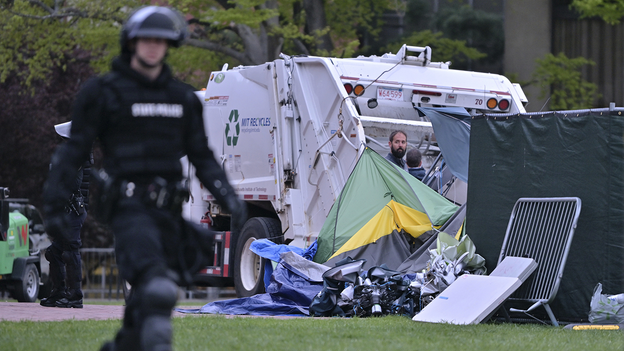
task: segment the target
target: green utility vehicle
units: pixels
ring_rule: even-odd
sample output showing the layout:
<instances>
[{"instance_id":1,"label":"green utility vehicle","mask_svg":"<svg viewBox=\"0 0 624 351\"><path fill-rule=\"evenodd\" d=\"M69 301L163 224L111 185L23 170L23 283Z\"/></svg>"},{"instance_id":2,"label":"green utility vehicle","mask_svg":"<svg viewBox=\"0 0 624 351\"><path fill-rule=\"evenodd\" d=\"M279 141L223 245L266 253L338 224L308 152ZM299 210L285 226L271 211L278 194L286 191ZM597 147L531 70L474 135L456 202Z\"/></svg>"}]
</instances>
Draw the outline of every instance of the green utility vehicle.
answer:
<instances>
[{"instance_id":1,"label":"green utility vehicle","mask_svg":"<svg viewBox=\"0 0 624 351\"><path fill-rule=\"evenodd\" d=\"M9 199L9 189L5 187L0 187L0 290L8 290L13 298L21 302L34 302L38 297L40 289L42 267L40 250L33 248L39 245L34 244L32 239L33 229L36 229L42 233L35 234L39 238L43 233L43 223L33 223L33 217L40 219L38 212L33 206L28 204L26 200Z\"/></svg>"}]
</instances>

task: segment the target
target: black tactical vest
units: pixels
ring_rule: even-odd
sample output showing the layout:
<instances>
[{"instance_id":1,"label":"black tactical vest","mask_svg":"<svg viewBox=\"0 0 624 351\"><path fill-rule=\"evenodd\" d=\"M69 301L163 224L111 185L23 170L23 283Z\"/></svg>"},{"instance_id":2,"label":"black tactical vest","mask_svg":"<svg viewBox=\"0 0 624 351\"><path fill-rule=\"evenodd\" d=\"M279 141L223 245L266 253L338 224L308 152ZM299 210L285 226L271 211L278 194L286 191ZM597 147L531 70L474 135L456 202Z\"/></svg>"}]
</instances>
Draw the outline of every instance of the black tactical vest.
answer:
<instances>
[{"instance_id":1,"label":"black tactical vest","mask_svg":"<svg viewBox=\"0 0 624 351\"><path fill-rule=\"evenodd\" d=\"M183 136L188 124L186 115L194 102L189 99L197 99L190 87L171 79L164 84L149 87L137 81L114 72L101 77L102 92L106 101L106 109L103 132L100 137L105 155L105 167L107 171L121 178L132 180L148 179L149 177L158 176L171 180L182 178L180 159L184 154Z\"/></svg>"}]
</instances>

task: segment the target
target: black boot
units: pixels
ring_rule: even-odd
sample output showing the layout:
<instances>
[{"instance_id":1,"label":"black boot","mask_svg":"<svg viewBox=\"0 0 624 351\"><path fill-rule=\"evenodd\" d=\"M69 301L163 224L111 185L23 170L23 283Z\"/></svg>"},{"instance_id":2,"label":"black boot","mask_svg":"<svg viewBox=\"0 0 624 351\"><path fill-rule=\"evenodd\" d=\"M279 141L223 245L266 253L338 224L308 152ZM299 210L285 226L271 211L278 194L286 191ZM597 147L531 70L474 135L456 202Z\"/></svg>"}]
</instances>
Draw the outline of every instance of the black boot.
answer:
<instances>
[{"instance_id":1,"label":"black boot","mask_svg":"<svg viewBox=\"0 0 624 351\"><path fill-rule=\"evenodd\" d=\"M52 289L49 297L41 299L40 305L46 307L55 307L57 301L65 297L66 292L65 279L66 272L65 269L65 264L62 259L62 250L58 248L54 243L46 249L45 257L49 262L49 276L52 283Z\"/></svg>"},{"instance_id":2,"label":"black boot","mask_svg":"<svg viewBox=\"0 0 624 351\"><path fill-rule=\"evenodd\" d=\"M65 297L55 302L55 306L62 308L83 308L83 295L81 290L69 289Z\"/></svg>"},{"instance_id":3,"label":"black boot","mask_svg":"<svg viewBox=\"0 0 624 351\"><path fill-rule=\"evenodd\" d=\"M68 288L66 296L55 303L56 307L67 308L83 308L83 294L81 290L82 275L80 254L78 250L71 251L63 251L62 258L66 265L66 280Z\"/></svg>"},{"instance_id":4,"label":"black boot","mask_svg":"<svg viewBox=\"0 0 624 351\"><path fill-rule=\"evenodd\" d=\"M48 307L56 307L56 303L62 299L66 297L66 291L64 287L61 289L53 289L49 297L41 299L40 304L41 306Z\"/></svg>"}]
</instances>

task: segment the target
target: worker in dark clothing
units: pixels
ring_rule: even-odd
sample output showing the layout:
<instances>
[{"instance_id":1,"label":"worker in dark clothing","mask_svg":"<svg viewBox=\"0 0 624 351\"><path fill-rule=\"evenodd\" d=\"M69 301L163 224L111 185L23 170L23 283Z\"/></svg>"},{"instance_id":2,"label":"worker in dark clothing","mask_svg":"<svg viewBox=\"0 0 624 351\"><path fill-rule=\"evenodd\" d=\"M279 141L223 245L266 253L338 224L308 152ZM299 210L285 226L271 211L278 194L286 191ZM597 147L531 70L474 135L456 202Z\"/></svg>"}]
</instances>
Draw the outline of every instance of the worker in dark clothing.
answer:
<instances>
[{"instance_id":1,"label":"worker in dark clothing","mask_svg":"<svg viewBox=\"0 0 624 351\"><path fill-rule=\"evenodd\" d=\"M389 139L389 146L391 151L385 158L389 161L395 164L401 168L407 171L407 166L405 161L403 158L405 155L407 147L407 137L406 133L400 130L395 130L390 134Z\"/></svg>"},{"instance_id":2,"label":"worker in dark clothing","mask_svg":"<svg viewBox=\"0 0 624 351\"><path fill-rule=\"evenodd\" d=\"M132 293L126 304L122 326L114 341L104 344L101 350L171 350L172 337L171 312L177 301L178 285L192 284L192 276L212 260L213 238L198 225L192 225L181 217L181 205L189 194L183 184L180 158L186 155L195 168L197 177L223 207L231 213L231 231L239 231L246 219L246 209L243 201L239 199L208 145L202 117L202 105L192 87L173 79L169 66L164 63L168 47L178 47L187 36L187 23L179 13L166 7L148 6L133 12L122 27L120 41L122 54L112 62L112 72L88 81L81 89L72 108L71 139L57 150L53 158L53 166L44 191L44 205L48 231L57 231L66 226L62 212L62 201L71 191L69 181L97 138L104 154L103 169L92 174L98 180L100 192L97 215L110 226L115 236L115 253L121 277L132 285Z\"/></svg>"},{"instance_id":3,"label":"worker in dark clothing","mask_svg":"<svg viewBox=\"0 0 624 351\"><path fill-rule=\"evenodd\" d=\"M420 151L416 148L411 148L406 154L406 161L408 168L408 172L413 176L422 181L426 174L425 170L422 166L422 155Z\"/></svg>"},{"instance_id":4,"label":"worker in dark clothing","mask_svg":"<svg viewBox=\"0 0 624 351\"><path fill-rule=\"evenodd\" d=\"M88 160L81 165L72 187L71 194L66 202L64 210L68 225L63 235L51 232L52 244L46 249L45 256L49 263L50 270L49 274L52 285L52 290L49 297L41 299L40 305L48 307L83 308L83 295L81 287L82 280L81 257L80 253L81 241L80 237L81 229L87 215L89 174L93 160L90 156ZM69 139L71 122L55 125L56 132L65 140Z\"/></svg>"}]
</instances>

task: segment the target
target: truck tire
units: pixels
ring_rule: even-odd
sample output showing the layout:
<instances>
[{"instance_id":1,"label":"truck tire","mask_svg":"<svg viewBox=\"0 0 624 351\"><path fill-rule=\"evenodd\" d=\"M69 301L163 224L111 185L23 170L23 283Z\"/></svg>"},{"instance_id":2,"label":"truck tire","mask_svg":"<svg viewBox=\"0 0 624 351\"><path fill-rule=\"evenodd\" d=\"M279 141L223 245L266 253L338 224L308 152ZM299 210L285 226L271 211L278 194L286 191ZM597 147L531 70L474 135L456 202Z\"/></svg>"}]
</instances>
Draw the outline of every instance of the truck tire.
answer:
<instances>
[{"instance_id":1,"label":"truck tire","mask_svg":"<svg viewBox=\"0 0 624 351\"><path fill-rule=\"evenodd\" d=\"M236 293L238 297L248 297L265 292L264 285L264 264L265 260L251 251L250 246L252 242L259 239L268 238L278 241L282 236L280 223L278 219L263 217L255 217L248 220L244 226L237 240L235 259L235 263L234 280Z\"/></svg>"},{"instance_id":2,"label":"truck tire","mask_svg":"<svg viewBox=\"0 0 624 351\"><path fill-rule=\"evenodd\" d=\"M39 273L35 265L31 263L28 263L25 268L21 280L17 280L14 282L13 293L18 302L35 302L38 296L39 290L39 281L40 283Z\"/></svg>"}]
</instances>

